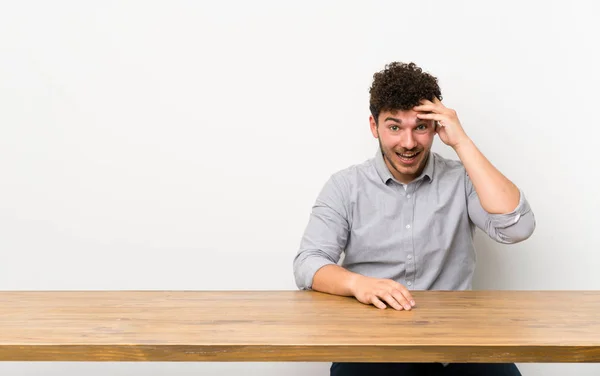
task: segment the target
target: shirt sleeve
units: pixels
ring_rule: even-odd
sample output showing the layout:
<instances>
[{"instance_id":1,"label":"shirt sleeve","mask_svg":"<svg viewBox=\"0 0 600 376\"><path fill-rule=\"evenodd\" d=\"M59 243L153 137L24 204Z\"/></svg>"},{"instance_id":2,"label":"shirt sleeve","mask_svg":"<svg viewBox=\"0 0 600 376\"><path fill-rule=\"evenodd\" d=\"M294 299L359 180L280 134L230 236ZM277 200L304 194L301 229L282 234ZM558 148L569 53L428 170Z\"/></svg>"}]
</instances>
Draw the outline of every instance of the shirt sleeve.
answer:
<instances>
[{"instance_id":1,"label":"shirt sleeve","mask_svg":"<svg viewBox=\"0 0 600 376\"><path fill-rule=\"evenodd\" d=\"M299 289L305 290L312 289L313 278L316 272L325 265L337 264L346 246L349 233L349 224L346 200L348 192L344 190L345 185L340 181L340 177L333 174L323 187L312 208L307 226L303 235L299 249L293 263L294 274L296 283Z\"/></svg>"},{"instance_id":2,"label":"shirt sleeve","mask_svg":"<svg viewBox=\"0 0 600 376\"><path fill-rule=\"evenodd\" d=\"M517 206L513 211L503 214L492 214L487 212L481 205L480 201L469 176L465 173L466 188L468 212L471 221L491 238L499 243L512 244L520 242L525 240L531 236L536 226L535 216L522 190L519 187L519 201Z\"/></svg>"}]
</instances>

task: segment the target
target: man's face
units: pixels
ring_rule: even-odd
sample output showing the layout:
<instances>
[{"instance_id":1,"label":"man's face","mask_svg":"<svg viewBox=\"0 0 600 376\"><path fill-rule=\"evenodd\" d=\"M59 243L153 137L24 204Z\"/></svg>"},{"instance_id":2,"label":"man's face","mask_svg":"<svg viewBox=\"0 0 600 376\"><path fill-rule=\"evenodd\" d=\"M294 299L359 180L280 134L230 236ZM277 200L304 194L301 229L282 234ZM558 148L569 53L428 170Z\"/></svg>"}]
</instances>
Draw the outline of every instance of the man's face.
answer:
<instances>
[{"instance_id":1,"label":"man's face","mask_svg":"<svg viewBox=\"0 0 600 376\"><path fill-rule=\"evenodd\" d=\"M371 131L374 137L379 139L379 143L387 166L395 178L402 183L408 183L418 177L425 167L436 132L432 120L417 119L417 112L413 110L406 111L382 111L379 115L378 124L371 115L370 120Z\"/></svg>"}]
</instances>

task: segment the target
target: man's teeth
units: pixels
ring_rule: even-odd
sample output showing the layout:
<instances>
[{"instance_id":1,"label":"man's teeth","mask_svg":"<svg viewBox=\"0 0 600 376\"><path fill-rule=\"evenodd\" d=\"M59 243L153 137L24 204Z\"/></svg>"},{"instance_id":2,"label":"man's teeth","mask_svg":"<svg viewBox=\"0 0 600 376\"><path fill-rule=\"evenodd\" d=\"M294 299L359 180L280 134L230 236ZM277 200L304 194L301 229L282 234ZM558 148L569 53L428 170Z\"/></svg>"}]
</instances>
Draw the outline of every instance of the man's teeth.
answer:
<instances>
[{"instance_id":1,"label":"man's teeth","mask_svg":"<svg viewBox=\"0 0 600 376\"><path fill-rule=\"evenodd\" d=\"M405 154L397 153L399 155L404 158L411 158L417 155L418 153L409 154Z\"/></svg>"}]
</instances>

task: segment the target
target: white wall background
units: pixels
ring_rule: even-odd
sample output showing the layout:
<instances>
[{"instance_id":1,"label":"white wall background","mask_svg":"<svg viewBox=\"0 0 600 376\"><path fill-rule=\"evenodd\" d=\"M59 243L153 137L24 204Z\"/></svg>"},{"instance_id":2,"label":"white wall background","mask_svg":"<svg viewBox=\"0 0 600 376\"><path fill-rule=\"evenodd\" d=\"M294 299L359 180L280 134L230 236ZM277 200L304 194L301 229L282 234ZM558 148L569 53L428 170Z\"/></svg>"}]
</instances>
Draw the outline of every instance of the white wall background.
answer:
<instances>
[{"instance_id":1,"label":"white wall background","mask_svg":"<svg viewBox=\"0 0 600 376\"><path fill-rule=\"evenodd\" d=\"M525 191L537 217L537 231L526 243L503 247L479 236L477 288L518 289L600 289L598 223L600 171L597 167L598 136L599 68L597 5L594 1L411 2L389 1L352 3L345 1L278 2L274 1L110 1L0 2L0 290L196 289L295 289L291 264L316 194L332 172L371 157L377 146L368 129L368 89L374 72L393 60L414 61L439 77L446 105L455 108L468 134L495 165ZM1 375L165 375L238 375L327 375L328 363L0 363ZM600 366L592 364L522 364L523 375L599 375ZM454 159L454 153L436 139L435 150Z\"/></svg>"}]
</instances>

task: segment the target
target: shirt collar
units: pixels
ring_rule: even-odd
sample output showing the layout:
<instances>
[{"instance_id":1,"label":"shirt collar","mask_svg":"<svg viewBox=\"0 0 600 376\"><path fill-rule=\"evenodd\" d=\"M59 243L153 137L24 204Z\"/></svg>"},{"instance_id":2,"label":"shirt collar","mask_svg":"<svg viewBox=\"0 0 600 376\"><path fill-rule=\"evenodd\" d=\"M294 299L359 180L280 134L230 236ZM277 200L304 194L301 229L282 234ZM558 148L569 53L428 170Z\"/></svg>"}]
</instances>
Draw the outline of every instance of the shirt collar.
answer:
<instances>
[{"instance_id":1,"label":"shirt collar","mask_svg":"<svg viewBox=\"0 0 600 376\"><path fill-rule=\"evenodd\" d=\"M389 169L385 163L381 149L378 146L375 158L375 167L378 174L384 184L387 184L388 180L392 179L396 181ZM434 164L435 154L430 150L429 156L424 169L418 178L413 181L417 181L427 176L431 182L434 176L434 170L435 162Z\"/></svg>"}]
</instances>

